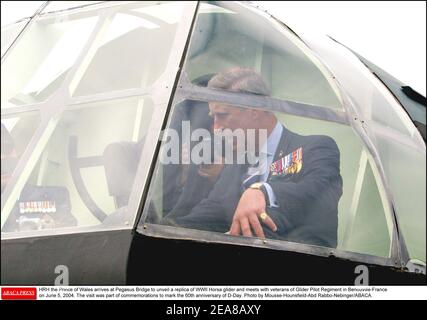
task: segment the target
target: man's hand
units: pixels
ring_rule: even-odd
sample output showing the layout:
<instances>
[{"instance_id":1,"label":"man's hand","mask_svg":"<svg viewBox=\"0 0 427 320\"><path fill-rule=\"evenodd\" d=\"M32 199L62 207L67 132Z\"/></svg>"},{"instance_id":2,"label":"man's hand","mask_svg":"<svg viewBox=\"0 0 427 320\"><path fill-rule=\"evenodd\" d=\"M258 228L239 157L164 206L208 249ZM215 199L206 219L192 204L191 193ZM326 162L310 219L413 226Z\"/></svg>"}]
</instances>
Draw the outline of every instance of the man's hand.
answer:
<instances>
[{"instance_id":1,"label":"man's hand","mask_svg":"<svg viewBox=\"0 0 427 320\"><path fill-rule=\"evenodd\" d=\"M230 230L230 235L238 235L242 234L249 237L253 236L252 231L253 230L256 236L261 238L265 238L265 236L260 222L260 218L261 213L265 212L266 206L264 195L261 190L251 189L247 189L240 198L237 208L235 212ZM269 216L263 221L273 232L277 231L277 226Z\"/></svg>"}]
</instances>

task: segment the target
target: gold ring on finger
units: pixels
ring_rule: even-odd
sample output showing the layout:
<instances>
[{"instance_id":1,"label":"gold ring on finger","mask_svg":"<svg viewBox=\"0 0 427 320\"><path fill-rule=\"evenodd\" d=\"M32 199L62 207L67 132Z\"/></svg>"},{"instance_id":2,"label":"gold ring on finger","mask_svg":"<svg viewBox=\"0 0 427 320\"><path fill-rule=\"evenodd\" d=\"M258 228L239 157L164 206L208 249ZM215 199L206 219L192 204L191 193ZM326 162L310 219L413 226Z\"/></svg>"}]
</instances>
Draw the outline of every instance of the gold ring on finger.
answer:
<instances>
[{"instance_id":1,"label":"gold ring on finger","mask_svg":"<svg viewBox=\"0 0 427 320\"><path fill-rule=\"evenodd\" d=\"M260 218L263 222L267 219L268 215L266 212L264 212L260 214Z\"/></svg>"}]
</instances>

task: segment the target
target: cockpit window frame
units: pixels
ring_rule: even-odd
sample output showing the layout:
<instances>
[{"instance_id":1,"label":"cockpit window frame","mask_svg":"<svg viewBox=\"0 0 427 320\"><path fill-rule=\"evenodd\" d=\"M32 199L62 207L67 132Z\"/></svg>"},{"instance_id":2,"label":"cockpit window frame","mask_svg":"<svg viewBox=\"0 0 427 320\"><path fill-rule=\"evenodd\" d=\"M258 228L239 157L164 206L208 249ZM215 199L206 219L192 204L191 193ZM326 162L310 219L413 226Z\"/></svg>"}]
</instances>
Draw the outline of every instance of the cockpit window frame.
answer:
<instances>
[{"instance_id":1,"label":"cockpit window frame","mask_svg":"<svg viewBox=\"0 0 427 320\"><path fill-rule=\"evenodd\" d=\"M146 191L147 176L151 166L146 164L153 164L153 159L167 109L173 89L177 81L177 67L181 61L196 11L197 2L188 2L183 4L183 14L178 23L173 46L165 68L158 80L151 87L140 89L127 89L90 95L73 97L68 91L68 87L83 63L86 56L95 42L96 38L108 17L108 11L100 14L97 22L76 61L71 67L65 80L50 98L43 102L34 104L7 108L2 108L1 114L8 117L17 116L31 112L36 112L40 114L41 120L28 145L17 165L6 188L2 194L1 211L5 210L13 204L19 193L18 185L24 183L31 170L29 162L38 158L53 131L58 120L57 115L66 110L74 110L86 104L111 101L125 98L150 96L157 109L153 116L148 133L147 140L141 153L141 157L136 174L134 187L129 199L128 210L134 212L133 221L126 226L118 226L108 227L100 225L94 226L80 226L56 229L47 229L34 231L1 233L1 240L18 239L77 233L127 229L134 229L139 219L138 213L141 202L141 197ZM2 63L6 60L8 55L13 51L13 46L41 13L48 1L40 7L2 58ZM73 13L80 8L72 8ZM2 215L2 228L5 220ZM84 108L91 108L90 104ZM60 14L68 12L64 10Z\"/></svg>"},{"instance_id":2,"label":"cockpit window frame","mask_svg":"<svg viewBox=\"0 0 427 320\"><path fill-rule=\"evenodd\" d=\"M327 257L332 256L345 259L349 259L360 262L376 264L384 266L401 267L403 263L401 259L395 221L392 212L385 210L385 214L390 214L389 218L392 223L392 228L390 236L390 257L382 257L347 251L340 249L329 248L300 243L294 243L289 241L240 237L236 237L223 234L206 231L154 224L145 222L147 215L147 210L143 210L136 231L144 235L162 238L185 240L200 241L211 243L217 243L258 247L270 249L290 251ZM175 95L173 105L174 106L185 100L215 101L243 107L260 108L283 112L286 107L286 113L300 116L302 115L308 118L319 119L335 123L343 124L354 128L359 122L351 121L351 117L346 116L342 118L333 113L332 120L328 109L318 107L323 113L313 114L304 110L298 110L299 104L293 105L291 101L280 100L268 97L255 97L251 95L222 91L206 88L197 87L189 83L185 73L182 73L178 85L178 89ZM147 196L143 202L147 205L154 188L149 188ZM153 176L151 176L149 185L151 186ZM365 144L370 152L369 144ZM377 163L375 156L373 157L375 164ZM168 119L168 128L171 120L172 119ZM392 208L390 201L388 206Z\"/></svg>"},{"instance_id":3,"label":"cockpit window frame","mask_svg":"<svg viewBox=\"0 0 427 320\"><path fill-rule=\"evenodd\" d=\"M344 259L349 259L354 261L404 269L410 259L403 237L399 233L392 195L387 187L387 182L384 171L375 147L365 130L363 121L359 118L350 98L337 79L333 77L343 103L343 112L333 110L331 114L323 108L316 110L319 108L310 109L311 106L269 97L256 97L248 95L205 88L191 84L185 72L181 72L177 90L173 99L172 108L185 99L207 101L214 101L247 107L259 108L261 107L307 117L345 124L353 128L364 143L371 155L380 177L380 182L384 187L387 199L387 204L391 211L385 211L392 223L392 229L390 243L390 257L386 258L341 250L321 247L305 244L282 241L266 240L254 238L237 237L205 231L145 223L146 212L141 215L136 231L144 235L161 238L200 241L210 243L221 243L233 245L241 245L304 253L327 257L333 256ZM327 71L332 75L331 71L303 40L296 36L304 47L317 57ZM259 12L272 22L277 23L273 16ZM143 203L148 204L150 189ZM152 182L153 174L149 182L150 187ZM286 28L286 24L281 24L282 28ZM168 119L168 128L171 119ZM194 29L190 34L193 35Z\"/></svg>"}]
</instances>

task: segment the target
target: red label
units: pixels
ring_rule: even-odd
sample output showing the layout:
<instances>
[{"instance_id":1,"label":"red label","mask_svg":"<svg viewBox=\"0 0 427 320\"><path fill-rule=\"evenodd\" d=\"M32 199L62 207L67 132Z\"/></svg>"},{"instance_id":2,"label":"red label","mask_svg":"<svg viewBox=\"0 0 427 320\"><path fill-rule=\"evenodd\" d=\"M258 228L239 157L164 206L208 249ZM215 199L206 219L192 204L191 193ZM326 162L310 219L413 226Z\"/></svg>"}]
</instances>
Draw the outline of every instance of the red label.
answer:
<instances>
[{"instance_id":1,"label":"red label","mask_svg":"<svg viewBox=\"0 0 427 320\"><path fill-rule=\"evenodd\" d=\"M2 287L1 290L1 298L4 300L36 300L37 298L37 288L31 287Z\"/></svg>"}]
</instances>

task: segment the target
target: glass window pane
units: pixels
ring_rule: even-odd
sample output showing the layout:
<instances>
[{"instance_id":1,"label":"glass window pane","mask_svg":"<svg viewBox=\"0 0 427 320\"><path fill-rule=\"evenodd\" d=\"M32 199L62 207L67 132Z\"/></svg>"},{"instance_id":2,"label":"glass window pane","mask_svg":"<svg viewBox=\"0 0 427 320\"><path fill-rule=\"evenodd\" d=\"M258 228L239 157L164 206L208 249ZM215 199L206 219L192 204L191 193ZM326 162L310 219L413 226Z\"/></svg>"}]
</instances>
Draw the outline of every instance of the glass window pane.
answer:
<instances>
[{"instance_id":1,"label":"glass window pane","mask_svg":"<svg viewBox=\"0 0 427 320\"><path fill-rule=\"evenodd\" d=\"M375 137L375 142L387 177L390 185L390 189L393 194L395 207L401 232L403 236L411 258L420 260L426 263L426 158L425 149L422 151L410 145L402 143L391 138L388 135L381 132L376 132Z\"/></svg>"},{"instance_id":2,"label":"glass window pane","mask_svg":"<svg viewBox=\"0 0 427 320\"><path fill-rule=\"evenodd\" d=\"M385 129L390 129L398 133L409 137L414 140L417 144L425 144L421 137L417 138L418 134L414 135L417 129L406 115L402 108L381 82L378 81L369 69L351 52L346 48L336 42L317 37L309 39L309 45L327 64L342 87L353 103L359 118L364 120L367 125L369 132L369 126L381 126Z\"/></svg>"},{"instance_id":3,"label":"glass window pane","mask_svg":"<svg viewBox=\"0 0 427 320\"><path fill-rule=\"evenodd\" d=\"M2 116L1 121L1 194L8 184L14 170L32 137L40 122L40 118L39 114L34 112L18 116L6 117Z\"/></svg>"},{"instance_id":4,"label":"glass window pane","mask_svg":"<svg viewBox=\"0 0 427 320\"><path fill-rule=\"evenodd\" d=\"M28 22L29 18L21 21L5 26L1 28L1 54L3 57L3 55L10 46L21 31Z\"/></svg>"},{"instance_id":5,"label":"glass window pane","mask_svg":"<svg viewBox=\"0 0 427 320\"><path fill-rule=\"evenodd\" d=\"M333 41L324 41L320 38L312 38L309 43L311 48L317 52L333 71L343 88L349 95L357 111L358 117L364 121L363 127L375 147L384 170L390 192L393 198L395 211L399 226L399 231L402 235L411 258L426 262L426 155L425 142L417 132L417 128L388 91L360 61L357 57L347 49ZM374 66L359 56L370 68ZM378 69L374 71L381 76L382 71Z\"/></svg>"},{"instance_id":6,"label":"glass window pane","mask_svg":"<svg viewBox=\"0 0 427 320\"><path fill-rule=\"evenodd\" d=\"M353 129L346 125L272 111L274 106L266 105L264 109L243 108L212 101L185 100L175 106L171 115L169 129L165 134L145 209L146 220L141 222L223 233L230 233L237 236L250 236L302 243L385 257L389 257L392 227L384 190L371 155Z\"/></svg>"},{"instance_id":7,"label":"glass window pane","mask_svg":"<svg viewBox=\"0 0 427 320\"><path fill-rule=\"evenodd\" d=\"M331 77L313 55L309 53L301 41L283 27L276 24L240 4L223 2L219 4L201 3L187 58L185 69L191 81L202 86L207 77L233 67L248 67L260 73L267 85L272 97L314 105L333 108L341 108L341 102L338 91Z\"/></svg>"},{"instance_id":8,"label":"glass window pane","mask_svg":"<svg viewBox=\"0 0 427 320\"><path fill-rule=\"evenodd\" d=\"M349 251L387 257L389 253L391 240L390 234L392 227L386 207L386 198L378 174L375 169L375 165L363 143L350 127L317 120L287 115L280 115L278 112L277 116L286 127L293 131L303 135L313 135L322 134L333 138L337 144L340 151L340 172L343 179L343 194L338 204L338 243L337 248Z\"/></svg>"},{"instance_id":9,"label":"glass window pane","mask_svg":"<svg viewBox=\"0 0 427 320\"><path fill-rule=\"evenodd\" d=\"M426 109L425 104L422 103L423 96L417 92L376 65L358 54L356 52L352 51L375 76L379 78L384 85L390 90L406 111L409 115L413 121L417 121L425 126L426 124Z\"/></svg>"},{"instance_id":10,"label":"glass window pane","mask_svg":"<svg viewBox=\"0 0 427 320\"><path fill-rule=\"evenodd\" d=\"M172 2L171 3L137 4L123 5L115 14L105 34L100 40L98 49L72 95L79 96L132 88L147 88L160 78L165 70L172 48L178 24L183 13L184 3Z\"/></svg>"},{"instance_id":11,"label":"glass window pane","mask_svg":"<svg viewBox=\"0 0 427 320\"><path fill-rule=\"evenodd\" d=\"M59 88L70 68L75 62L94 27L98 18L96 15L81 17L76 15L63 17L43 17L35 20L16 45L3 63L1 71L1 108L38 103L46 100Z\"/></svg>"},{"instance_id":12,"label":"glass window pane","mask_svg":"<svg viewBox=\"0 0 427 320\"><path fill-rule=\"evenodd\" d=\"M98 225L102 228L111 227L128 227L132 226L136 212L130 212L127 207L137 170L141 153L153 111L153 104L150 98L128 98L124 99L88 105L72 110L64 111L58 120L52 119L49 126L55 127L45 146L38 146L34 152L39 148L44 148L40 156L36 161L28 163L26 170L31 173L22 185L16 185L19 195L13 207L2 211L2 221L6 222L1 232L10 232L68 227Z\"/></svg>"}]
</instances>

